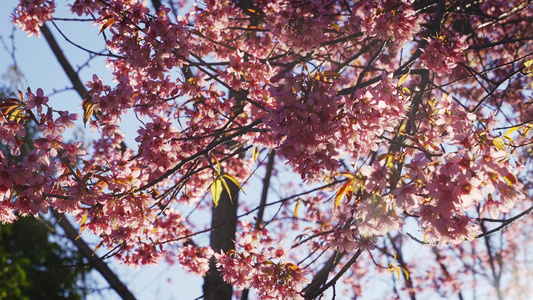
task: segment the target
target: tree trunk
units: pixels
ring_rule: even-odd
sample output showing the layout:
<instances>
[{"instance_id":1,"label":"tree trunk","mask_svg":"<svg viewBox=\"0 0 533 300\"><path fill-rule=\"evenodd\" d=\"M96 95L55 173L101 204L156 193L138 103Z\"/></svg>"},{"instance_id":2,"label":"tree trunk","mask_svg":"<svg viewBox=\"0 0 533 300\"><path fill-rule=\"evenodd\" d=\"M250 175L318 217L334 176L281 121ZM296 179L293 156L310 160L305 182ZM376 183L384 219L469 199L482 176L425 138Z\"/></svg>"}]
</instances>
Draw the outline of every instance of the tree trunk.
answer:
<instances>
[{"instance_id":1,"label":"tree trunk","mask_svg":"<svg viewBox=\"0 0 533 300\"><path fill-rule=\"evenodd\" d=\"M211 232L210 239L210 245L213 250L219 254L221 250L225 252L234 248L235 235L236 229L238 200L239 188L229 180L225 180L231 190L232 200L224 189L217 207L212 209L212 218L211 227L214 228ZM205 300L231 300L232 296L232 286L224 282L220 273L217 269L213 259L210 264L210 268L209 272L204 278L203 292Z\"/></svg>"}]
</instances>

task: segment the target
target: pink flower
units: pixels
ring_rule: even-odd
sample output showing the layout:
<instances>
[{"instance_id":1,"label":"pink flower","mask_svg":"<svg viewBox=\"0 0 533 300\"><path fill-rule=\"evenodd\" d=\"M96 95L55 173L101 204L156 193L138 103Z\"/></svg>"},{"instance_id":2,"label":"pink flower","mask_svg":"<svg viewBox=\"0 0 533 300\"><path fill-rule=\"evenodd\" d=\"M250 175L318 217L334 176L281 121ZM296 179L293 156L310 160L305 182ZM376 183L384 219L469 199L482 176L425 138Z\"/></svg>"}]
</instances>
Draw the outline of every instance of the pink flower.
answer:
<instances>
[{"instance_id":1,"label":"pink flower","mask_svg":"<svg viewBox=\"0 0 533 300\"><path fill-rule=\"evenodd\" d=\"M28 98L28 102L26 104L25 108L26 110L30 110L36 107L37 109L37 114L40 115L42 114L42 106L46 104L48 102L49 98L44 96L44 91L40 88L37 89L37 93L36 95L29 91L26 94Z\"/></svg>"},{"instance_id":2,"label":"pink flower","mask_svg":"<svg viewBox=\"0 0 533 300\"><path fill-rule=\"evenodd\" d=\"M14 23L19 26L22 30L27 32L28 37L34 35L40 37L40 31L39 27L43 25L47 21L52 19L52 14L55 10L55 1L39 0L20 0L20 3L17 8L15 12L12 16Z\"/></svg>"},{"instance_id":3,"label":"pink flower","mask_svg":"<svg viewBox=\"0 0 533 300\"><path fill-rule=\"evenodd\" d=\"M439 75L451 74L452 71L459 63L464 61L463 52L468 48L468 44L465 43L467 36L462 36L453 41L448 40L445 36L438 36L428 39L428 45L420 50L424 52L420 58L420 59L427 68Z\"/></svg>"},{"instance_id":4,"label":"pink flower","mask_svg":"<svg viewBox=\"0 0 533 300\"><path fill-rule=\"evenodd\" d=\"M64 111L60 112L60 117L57 118L55 122L55 124L59 126L60 125L65 126L72 129L75 128L75 125L73 121L77 120L80 117L76 114L71 114L67 111Z\"/></svg>"},{"instance_id":5,"label":"pink flower","mask_svg":"<svg viewBox=\"0 0 533 300\"><path fill-rule=\"evenodd\" d=\"M190 244L186 246L179 249L177 256L179 262L182 267L187 271L198 276L204 276L209 270L209 262L211 257L213 256L214 252L210 247L203 247L199 248L192 246Z\"/></svg>"}]
</instances>

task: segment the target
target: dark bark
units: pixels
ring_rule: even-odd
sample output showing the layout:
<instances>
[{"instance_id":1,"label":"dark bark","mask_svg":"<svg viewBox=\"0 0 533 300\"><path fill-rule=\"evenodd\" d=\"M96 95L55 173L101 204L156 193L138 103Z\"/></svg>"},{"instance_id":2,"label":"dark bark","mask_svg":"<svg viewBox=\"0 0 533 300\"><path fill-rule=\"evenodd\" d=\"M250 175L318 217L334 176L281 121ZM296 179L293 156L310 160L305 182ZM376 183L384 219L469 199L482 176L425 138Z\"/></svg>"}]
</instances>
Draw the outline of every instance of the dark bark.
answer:
<instances>
[{"instance_id":1,"label":"dark bark","mask_svg":"<svg viewBox=\"0 0 533 300\"><path fill-rule=\"evenodd\" d=\"M86 90L84 85L80 79L77 72L74 70L66 57L49 29L45 23L40 29L61 66L65 72L72 84L74 88L83 100L86 96Z\"/></svg>"},{"instance_id":2,"label":"dark bark","mask_svg":"<svg viewBox=\"0 0 533 300\"><path fill-rule=\"evenodd\" d=\"M213 250L219 254L221 250L225 252L234 248L234 243L236 235L237 212L239 189L232 181L226 180L231 192L232 200L225 190L221 196L217 207L212 209L212 218L211 227L216 229L211 230L210 240L210 245ZM209 272L204 278L203 292L205 300L231 300L232 296L232 286L224 282L219 271L217 269L214 260L210 264L210 268Z\"/></svg>"},{"instance_id":3,"label":"dark bark","mask_svg":"<svg viewBox=\"0 0 533 300\"><path fill-rule=\"evenodd\" d=\"M306 299L313 299L310 297L312 294L312 297L320 295L320 293L317 293L325 283L326 283L330 273L331 273L342 257L346 253L340 253L336 250L330 257L321 270L317 272L313 279L311 283L303 289L304 294L305 292Z\"/></svg>"}]
</instances>

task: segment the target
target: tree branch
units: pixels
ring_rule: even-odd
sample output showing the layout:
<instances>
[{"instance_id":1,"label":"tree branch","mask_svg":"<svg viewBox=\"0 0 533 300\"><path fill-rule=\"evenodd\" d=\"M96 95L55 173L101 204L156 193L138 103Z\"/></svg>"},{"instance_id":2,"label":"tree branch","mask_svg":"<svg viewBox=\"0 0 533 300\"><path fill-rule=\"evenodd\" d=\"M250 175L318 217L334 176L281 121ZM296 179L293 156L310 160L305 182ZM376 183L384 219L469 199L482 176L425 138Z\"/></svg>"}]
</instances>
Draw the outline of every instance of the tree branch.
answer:
<instances>
[{"instance_id":1,"label":"tree branch","mask_svg":"<svg viewBox=\"0 0 533 300\"><path fill-rule=\"evenodd\" d=\"M108 265L101 260L85 242L84 240L78 237L78 232L63 214L62 215L57 212L53 212L54 217L58 220L59 225L63 228L67 236L78 249L81 254L85 257L104 278L109 284L112 289L116 291L121 298L127 300L132 300L136 299L135 297L127 287L109 267Z\"/></svg>"},{"instance_id":2,"label":"tree branch","mask_svg":"<svg viewBox=\"0 0 533 300\"><path fill-rule=\"evenodd\" d=\"M314 299L319 296L325 291L336 283L344 274L357 260L363 251L359 248L350 260L349 260L335 276L335 277L323 286L315 291L304 289L305 293L306 291L305 299ZM315 288L315 286L312 286L313 282L307 287L310 287Z\"/></svg>"},{"instance_id":3,"label":"tree branch","mask_svg":"<svg viewBox=\"0 0 533 300\"><path fill-rule=\"evenodd\" d=\"M42 32L52 51L71 82L74 88L83 100L86 96L87 91L84 85L81 81L76 71L74 70L66 57L46 24L45 24L40 27Z\"/></svg>"}]
</instances>

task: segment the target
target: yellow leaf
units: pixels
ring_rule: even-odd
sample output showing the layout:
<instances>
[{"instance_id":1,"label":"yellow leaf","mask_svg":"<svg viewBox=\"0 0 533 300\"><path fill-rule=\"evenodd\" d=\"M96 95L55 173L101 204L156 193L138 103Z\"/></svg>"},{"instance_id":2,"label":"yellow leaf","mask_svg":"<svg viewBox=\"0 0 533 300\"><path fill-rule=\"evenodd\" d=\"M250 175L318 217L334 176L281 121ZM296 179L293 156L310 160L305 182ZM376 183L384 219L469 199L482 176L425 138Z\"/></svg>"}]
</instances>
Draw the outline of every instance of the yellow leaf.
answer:
<instances>
[{"instance_id":1,"label":"yellow leaf","mask_svg":"<svg viewBox=\"0 0 533 300\"><path fill-rule=\"evenodd\" d=\"M525 67L523 71L523 74L529 74L533 73L533 59L529 60L524 63L524 67Z\"/></svg>"},{"instance_id":2,"label":"yellow leaf","mask_svg":"<svg viewBox=\"0 0 533 300\"><path fill-rule=\"evenodd\" d=\"M533 125L529 124L526 126L526 128L523 133L524 138L525 137L529 131L533 128Z\"/></svg>"},{"instance_id":3,"label":"yellow leaf","mask_svg":"<svg viewBox=\"0 0 533 300\"><path fill-rule=\"evenodd\" d=\"M334 79L343 76L334 71L323 71L320 73L315 73L315 78L320 81L324 82L328 82L329 79Z\"/></svg>"},{"instance_id":4,"label":"yellow leaf","mask_svg":"<svg viewBox=\"0 0 533 300\"><path fill-rule=\"evenodd\" d=\"M399 134L404 135L405 135L405 132L407 128L407 122L402 122L398 131Z\"/></svg>"},{"instance_id":5,"label":"yellow leaf","mask_svg":"<svg viewBox=\"0 0 533 300\"><path fill-rule=\"evenodd\" d=\"M217 178L212 182L211 187L211 191L215 207L217 207L222 193L222 183L220 178Z\"/></svg>"},{"instance_id":6,"label":"yellow leaf","mask_svg":"<svg viewBox=\"0 0 533 300\"><path fill-rule=\"evenodd\" d=\"M355 176L352 174L348 172L344 172L340 175L342 175L346 177L351 179L355 179Z\"/></svg>"},{"instance_id":7,"label":"yellow leaf","mask_svg":"<svg viewBox=\"0 0 533 300\"><path fill-rule=\"evenodd\" d=\"M89 119L90 119L94 112L94 104L87 98L82 102L83 112L83 119L84 125L86 125Z\"/></svg>"},{"instance_id":8,"label":"yellow leaf","mask_svg":"<svg viewBox=\"0 0 533 300\"><path fill-rule=\"evenodd\" d=\"M341 27L337 24L331 24L329 25L332 29L333 28L337 30L341 30Z\"/></svg>"},{"instance_id":9,"label":"yellow leaf","mask_svg":"<svg viewBox=\"0 0 533 300\"><path fill-rule=\"evenodd\" d=\"M258 147L255 147L252 151L252 157L255 162L257 162L258 156L259 158L259 152L260 154Z\"/></svg>"},{"instance_id":10,"label":"yellow leaf","mask_svg":"<svg viewBox=\"0 0 533 300\"><path fill-rule=\"evenodd\" d=\"M230 175L226 174L224 174L223 177L228 178L230 180L241 189L241 190L245 195L245 193L242 187L237 180L237 179Z\"/></svg>"},{"instance_id":11,"label":"yellow leaf","mask_svg":"<svg viewBox=\"0 0 533 300\"><path fill-rule=\"evenodd\" d=\"M402 76L399 81L397 86L400 87L407 78L409 76L410 72L410 68L409 68L407 73Z\"/></svg>"},{"instance_id":12,"label":"yellow leaf","mask_svg":"<svg viewBox=\"0 0 533 300\"><path fill-rule=\"evenodd\" d=\"M285 267L291 270L295 271L299 270L298 266L293 263L287 262L288 263L284 263Z\"/></svg>"},{"instance_id":13,"label":"yellow leaf","mask_svg":"<svg viewBox=\"0 0 533 300\"><path fill-rule=\"evenodd\" d=\"M394 159L394 155L390 153L386 153L384 154L383 154L378 157L378 161L380 161L384 159L388 159L389 158Z\"/></svg>"},{"instance_id":14,"label":"yellow leaf","mask_svg":"<svg viewBox=\"0 0 533 300\"><path fill-rule=\"evenodd\" d=\"M521 127L517 126L514 126L516 127L513 127L507 130L504 136L511 140L511 141L514 140L510 137L510 133L511 134L516 131Z\"/></svg>"},{"instance_id":15,"label":"yellow leaf","mask_svg":"<svg viewBox=\"0 0 533 300\"><path fill-rule=\"evenodd\" d=\"M100 189L100 191L103 191L108 184L108 183L102 180L99 180L95 185L95 187L101 186Z\"/></svg>"},{"instance_id":16,"label":"yellow leaf","mask_svg":"<svg viewBox=\"0 0 533 300\"><path fill-rule=\"evenodd\" d=\"M229 196L231 202L232 202L232 198L231 191L225 180L224 180L221 176L219 180L222 182L224 188L227 192Z\"/></svg>"},{"instance_id":17,"label":"yellow leaf","mask_svg":"<svg viewBox=\"0 0 533 300\"><path fill-rule=\"evenodd\" d=\"M331 78L335 78L342 77L342 75L337 72L333 71L324 71L320 73L322 74L321 75L327 78L327 79Z\"/></svg>"},{"instance_id":18,"label":"yellow leaf","mask_svg":"<svg viewBox=\"0 0 533 300\"><path fill-rule=\"evenodd\" d=\"M407 270L403 268L401 268L403 272L405 275L406 280L409 280L409 274Z\"/></svg>"},{"instance_id":19,"label":"yellow leaf","mask_svg":"<svg viewBox=\"0 0 533 300\"><path fill-rule=\"evenodd\" d=\"M294 217L297 218L298 210L300 203L300 201L297 201L296 204L294 212Z\"/></svg>"},{"instance_id":20,"label":"yellow leaf","mask_svg":"<svg viewBox=\"0 0 533 300\"><path fill-rule=\"evenodd\" d=\"M220 163L214 154L212 154L212 156L216 162L217 166L217 171L219 175L221 172L221 167Z\"/></svg>"},{"instance_id":21,"label":"yellow leaf","mask_svg":"<svg viewBox=\"0 0 533 300\"><path fill-rule=\"evenodd\" d=\"M6 116L10 114L10 112L15 111L21 106L17 103L13 103L15 104L9 106L5 108L4 112L4 116L5 114Z\"/></svg>"},{"instance_id":22,"label":"yellow leaf","mask_svg":"<svg viewBox=\"0 0 533 300\"><path fill-rule=\"evenodd\" d=\"M16 108L10 112L8 116L8 120L12 121L16 121L17 123L21 121L24 116L24 109L22 108Z\"/></svg>"},{"instance_id":23,"label":"yellow leaf","mask_svg":"<svg viewBox=\"0 0 533 300\"><path fill-rule=\"evenodd\" d=\"M504 150L504 146L505 144L504 140L500 137L498 137L493 140L493 144L500 150Z\"/></svg>"},{"instance_id":24,"label":"yellow leaf","mask_svg":"<svg viewBox=\"0 0 533 300\"><path fill-rule=\"evenodd\" d=\"M397 274L399 280L401 280L401 274L399 269L401 269L399 267L395 266L395 268L394 268Z\"/></svg>"},{"instance_id":25,"label":"yellow leaf","mask_svg":"<svg viewBox=\"0 0 533 300\"><path fill-rule=\"evenodd\" d=\"M80 234L76 239L76 240L80 238L85 228L85 224L87 219L88 213L89 212L85 213L83 217L82 218L80 226Z\"/></svg>"}]
</instances>

